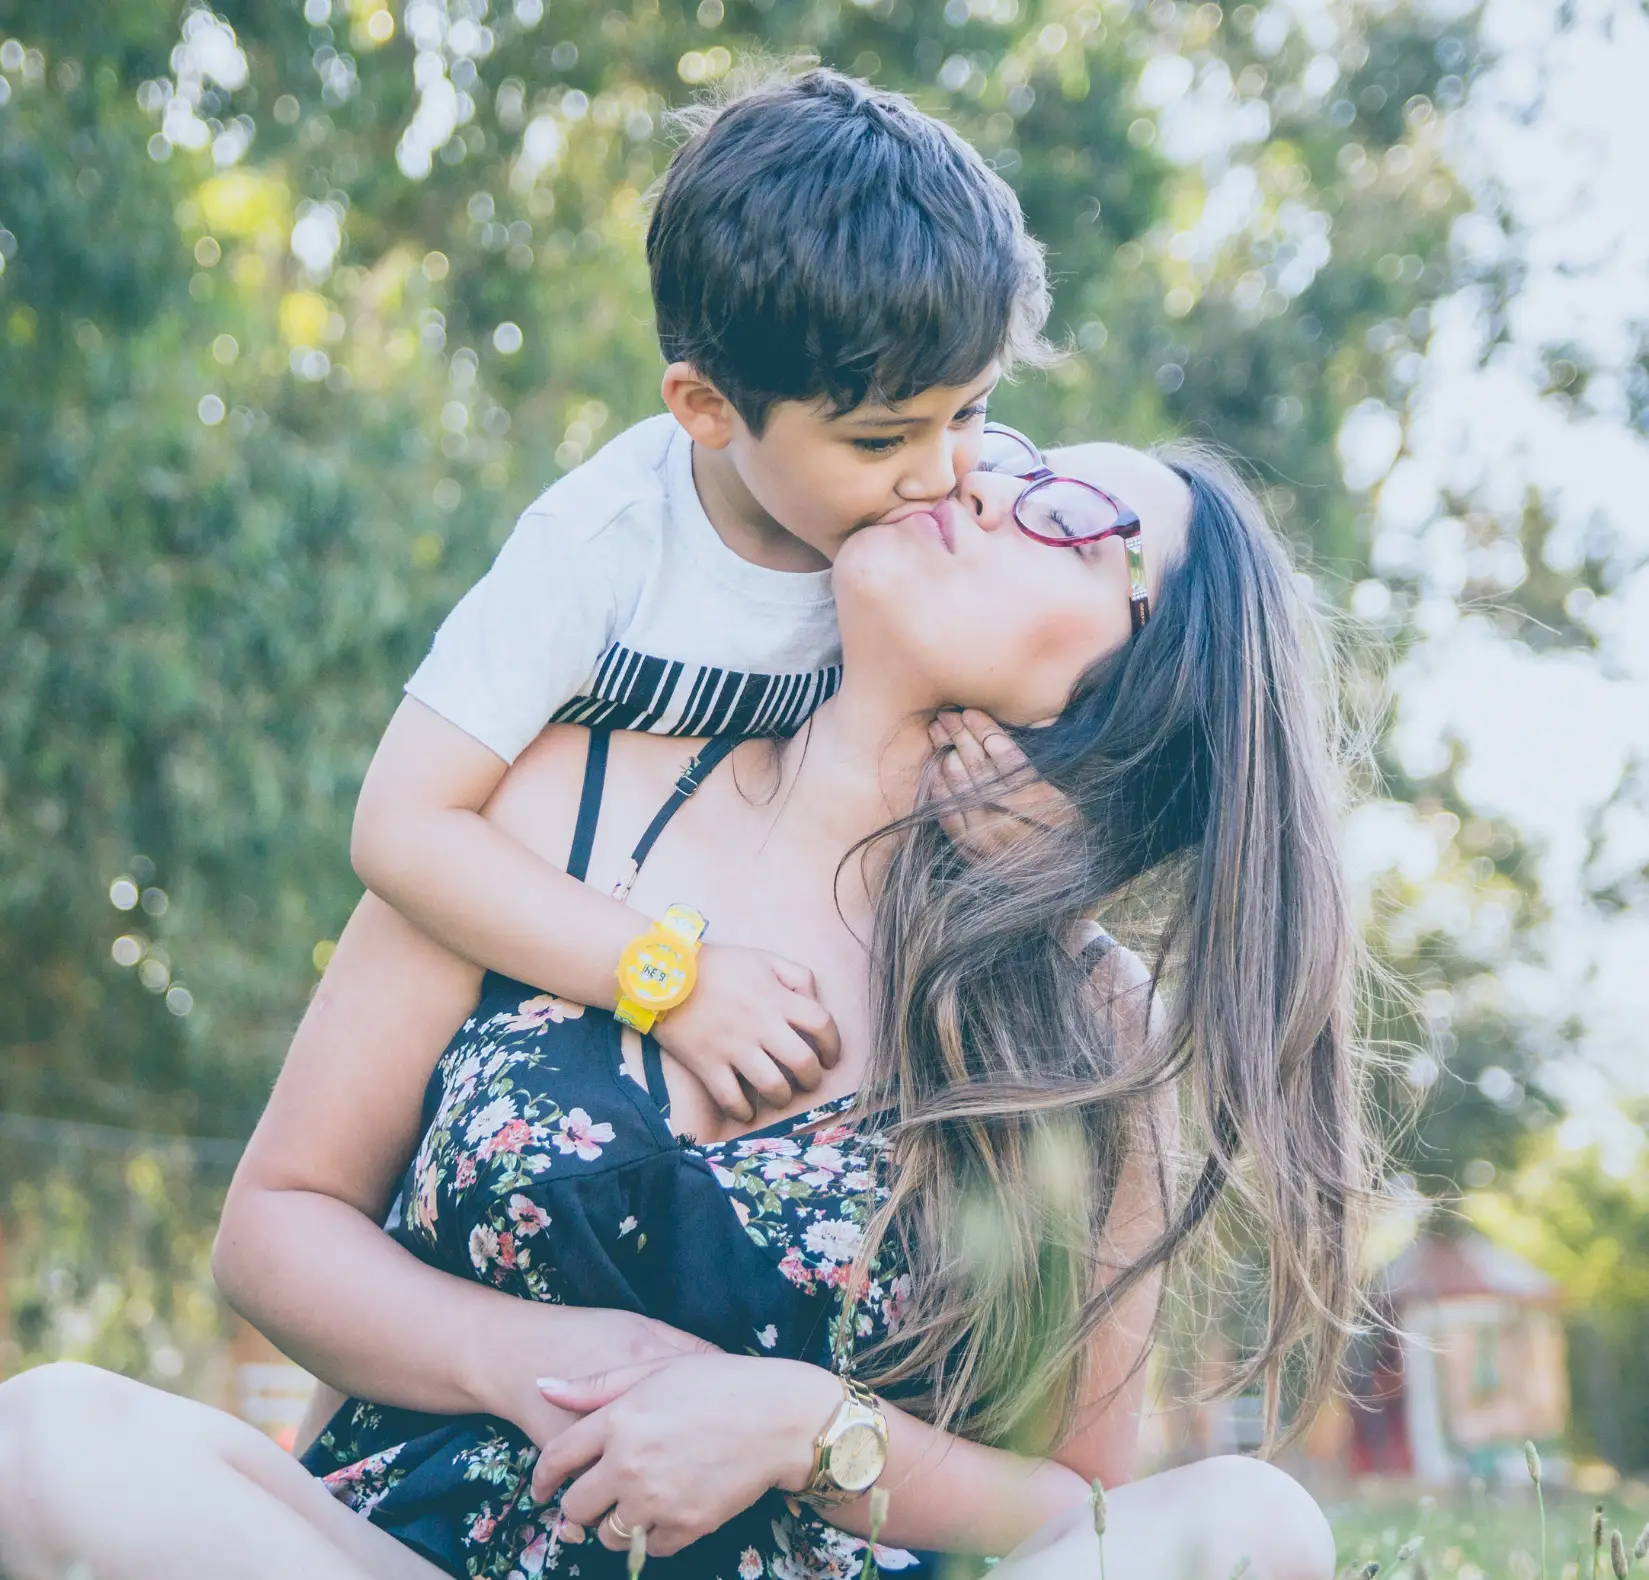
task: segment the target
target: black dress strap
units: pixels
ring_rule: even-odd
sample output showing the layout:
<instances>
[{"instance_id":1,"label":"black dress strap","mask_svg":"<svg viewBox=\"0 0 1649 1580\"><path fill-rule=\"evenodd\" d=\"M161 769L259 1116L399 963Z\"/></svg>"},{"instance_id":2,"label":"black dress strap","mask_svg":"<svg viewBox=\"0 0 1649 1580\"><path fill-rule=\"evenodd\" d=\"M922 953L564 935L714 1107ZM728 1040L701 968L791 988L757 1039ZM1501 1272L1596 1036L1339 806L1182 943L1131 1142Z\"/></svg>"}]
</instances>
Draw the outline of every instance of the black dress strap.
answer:
<instances>
[{"instance_id":1,"label":"black dress strap","mask_svg":"<svg viewBox=\"0 0 1649 1580\"><path fill-rule=\"evenodd\" d=\"M640 868L669 821L716 767L738 743L739 737L722 735L707 742L683 770L671 794L642 835L632 853L632 872Z\"/></svg>"},{"instance_id":2,"label":"black dress strap","mask_svg":"<svg viewBox=\"0 0 1649 1580\"><path fill-rule=\"evenodd\" d=\"M670 1108L670 1098L666 1079L664 1074L660 1047L652 1035L644 1035L642 1039L643 1069L645 1084L649 1094L664 1117L668 1119Z\"/></svg>"},{"instance_id":3,"label":"black dress strap","mask_svg":"<svg viewBox=\"0 0 1649 1580\"><path fill-rule=\"evenodd\" d=\"M610 732L606 730L592 730L589 735L586 764L574 835L567 865L568 875L581 882L586 880L602 802L610 739Z\"/></svg>"}]
</instances>

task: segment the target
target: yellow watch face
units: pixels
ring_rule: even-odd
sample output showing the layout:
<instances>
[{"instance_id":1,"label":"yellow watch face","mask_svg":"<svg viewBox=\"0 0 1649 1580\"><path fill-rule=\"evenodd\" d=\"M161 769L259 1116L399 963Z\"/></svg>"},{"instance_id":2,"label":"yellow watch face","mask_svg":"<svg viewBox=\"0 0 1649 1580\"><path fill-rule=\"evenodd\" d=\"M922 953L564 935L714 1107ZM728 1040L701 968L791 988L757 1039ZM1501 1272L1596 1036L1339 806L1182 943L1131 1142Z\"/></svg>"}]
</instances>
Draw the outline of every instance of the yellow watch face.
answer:
<instances>
[{"instance_id":1,"label":"yellow watch face","mask_svg":"<svg viewBox=\"0 0 1649 1580\"><path fill-rule=\"evenodd\" d=\"M830 1446L828 1466L831 1479L844 1491L857 1492L872 1486L883 1470L886 1457L885 1440L869 1422L856 1422L847 1426Z\"/></svg>"},{"instance_id":2,"label":"yellow watch face","mask_svg":"<svg viewBox=\"0 0 1649 1580\"><path fill-rule=\"evenodd\" d=\"M619 963L618 980L624 996L656 1012L661 1012L682 1002L690 992L696 979L696 954L686 941L676 941L655 931L631 942L626 948Z\"/></svg>"}]
</instances>

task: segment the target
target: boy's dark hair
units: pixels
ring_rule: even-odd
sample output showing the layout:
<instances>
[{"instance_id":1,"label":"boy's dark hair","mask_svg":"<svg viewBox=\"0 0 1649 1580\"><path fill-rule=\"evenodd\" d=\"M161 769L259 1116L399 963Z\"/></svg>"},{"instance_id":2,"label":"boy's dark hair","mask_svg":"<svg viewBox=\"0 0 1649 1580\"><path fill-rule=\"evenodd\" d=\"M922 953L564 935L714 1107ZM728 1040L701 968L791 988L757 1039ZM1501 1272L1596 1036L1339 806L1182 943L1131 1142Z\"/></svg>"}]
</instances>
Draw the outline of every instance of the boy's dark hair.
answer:
<instances>
[{"instance_id":1,"label":"boy's dark hair","mask_svg":"<svg viewBox=\"0 0 1649 1580\"><path fill-rule=\"evenodd\" d=\"M1041 248L1027 236L1016 196L960 136L904 99L822 67L796 77L772 78L719 106L700 109L693 133L671 163L649 225L647 246L660 342L666 361L691 363L727 397L758 435L775 401L824 399L838 415L870 399L896 404L929 387L962 385L991 364L1041 359L1049 302Z\"/></svg>"}]
</instances>

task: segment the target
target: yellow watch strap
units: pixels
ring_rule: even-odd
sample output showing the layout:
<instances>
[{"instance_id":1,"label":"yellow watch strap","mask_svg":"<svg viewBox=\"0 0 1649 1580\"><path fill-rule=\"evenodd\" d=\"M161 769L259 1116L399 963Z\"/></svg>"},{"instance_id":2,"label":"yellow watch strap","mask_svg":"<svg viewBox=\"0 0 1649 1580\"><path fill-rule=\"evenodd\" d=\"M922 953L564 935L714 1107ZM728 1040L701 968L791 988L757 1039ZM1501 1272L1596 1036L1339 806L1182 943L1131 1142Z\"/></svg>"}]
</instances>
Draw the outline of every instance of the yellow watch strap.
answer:
<instances>
[{"instance_id":1,"label":"yellow watch strap","mask_svg":"<svg viewBox=\"0 0 1649 1580\"><path fill-rule=\"evenodd\" d=\"M658 925L682 937L696 949L707 931L708 923L703 914L693 907L679 903L669 906L662 920Z\"/></svg>"}]
</instances>

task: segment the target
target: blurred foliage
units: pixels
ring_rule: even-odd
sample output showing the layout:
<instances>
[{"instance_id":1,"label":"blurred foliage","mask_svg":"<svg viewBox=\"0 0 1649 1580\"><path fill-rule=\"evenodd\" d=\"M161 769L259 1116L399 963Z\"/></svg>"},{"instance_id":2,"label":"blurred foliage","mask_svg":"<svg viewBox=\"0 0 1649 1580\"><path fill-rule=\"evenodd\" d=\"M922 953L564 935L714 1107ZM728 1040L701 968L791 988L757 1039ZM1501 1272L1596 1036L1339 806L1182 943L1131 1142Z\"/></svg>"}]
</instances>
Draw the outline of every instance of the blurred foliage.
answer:
<instances>
[{"instance_id":1,"label":"blurred foliage","mask_svg":"<svg viewBox=\"0 0 1649 1580\"><path fill-rule=\"evenodd\" d=\"M1051 258L1064 363L1002 392L998 413L1050 441L1103 435L1146 444L1178 430L1211 436L1250 459L1278 518L1331 599L1366 575L1366 499L1346 486L1336 445L1349 416L1401 405L1417 374L1458 198L1443 161L1442 124L1475 59L1470 23L1403 0L1330 0L1308 11L1163 0L701 0L216 0L116 0L95 8L0 0L0 777L0 1111L207 1136L244 1136L356 892L345 848L351 804L376 737L440 617L485 566L525 502L659 402L642 240L647 192L669 158L668 112L758 52L801 50L912 95L972 138L1016 187ZM1519 1068L1484 967L1539 907L1508 837L1451 803L1444 779L1397 789L1440 853L1429 871L1388 879L1374 901L1380 950L1426 990L1424 1026L1397 999L1381 1006L1396 1037L1467 1060L1411 1149L1417 1173L1507 1151L1514 1102L1479 1070ZM181 1342L136 1318L193 1297L217 1190L185 1168L156 1197L69 1149L48 1168L3 1137L16 1331L30 1359L65 1348L50 1298L101 1311L102 1355L140 1371ZM69 1205L99 1181L149 1228L110 1236L112 1218Z\"/></svg>"},{"instance_id":2,"label":"blurred foliage","mask_svg":"<svg viewBox=\"0 0 1649 1580\"><path fill-rule=\"evenodd\" d=\"M1480 1228L1539 1267L1563 1290L1567 1301L1576 1441L1623 1470L1640 1472L1649 1467L1649 1181L1640 1169L1625 1173L1610 1168L1598 1150L1564 1151L1548 1136L1528 1149L1522 1169L1497 1189L1468 1196L1465 1210ZM1640 1124L1649 1121L1649 1111L1640 1103L1630 1116Z\"/></svg>"}]
</instances>

